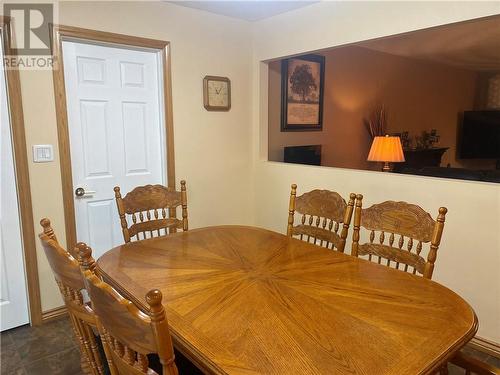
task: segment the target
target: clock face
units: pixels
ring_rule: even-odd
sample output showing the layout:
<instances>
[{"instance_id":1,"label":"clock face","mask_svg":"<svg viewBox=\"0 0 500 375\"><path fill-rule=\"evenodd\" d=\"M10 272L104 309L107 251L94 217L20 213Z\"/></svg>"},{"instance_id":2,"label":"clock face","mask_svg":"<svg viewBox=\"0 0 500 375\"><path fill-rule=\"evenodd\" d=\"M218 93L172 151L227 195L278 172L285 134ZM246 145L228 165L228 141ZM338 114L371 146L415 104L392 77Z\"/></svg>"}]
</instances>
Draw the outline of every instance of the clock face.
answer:
<instances>
[{"instance_id":1,"label":"clock face","mask_svg":"<svg viewBox=\"0 0 500 375\"><path fill-rule=\"evenodd\" d=\"M207 84L208 98L208 105L215 107L229 107L229 83L226 81L208 80Z\"/></svg>"}]
</instances>

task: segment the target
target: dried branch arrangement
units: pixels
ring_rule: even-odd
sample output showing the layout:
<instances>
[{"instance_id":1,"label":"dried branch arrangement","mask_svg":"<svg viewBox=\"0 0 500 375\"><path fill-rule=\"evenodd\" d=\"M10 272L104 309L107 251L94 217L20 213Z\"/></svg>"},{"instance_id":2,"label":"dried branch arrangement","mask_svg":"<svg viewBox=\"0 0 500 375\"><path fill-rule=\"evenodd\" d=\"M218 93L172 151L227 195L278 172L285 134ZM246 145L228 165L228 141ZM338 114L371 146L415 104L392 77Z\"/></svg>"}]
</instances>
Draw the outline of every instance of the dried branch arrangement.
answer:
<instances>
[{"instance_id":1,"label":"dried branch arrangement","mask_svg":"<svg viewBox=\"0 0 500 375\"><path fill-rule=\"evenodd\" d=\"M368 118L365 118L364 121L365 126L371 137L373 138L377 136L383 136L386 134L387 118L387 112L384 105L377 105L371 112Z\"/></svg>"}]
</instances>

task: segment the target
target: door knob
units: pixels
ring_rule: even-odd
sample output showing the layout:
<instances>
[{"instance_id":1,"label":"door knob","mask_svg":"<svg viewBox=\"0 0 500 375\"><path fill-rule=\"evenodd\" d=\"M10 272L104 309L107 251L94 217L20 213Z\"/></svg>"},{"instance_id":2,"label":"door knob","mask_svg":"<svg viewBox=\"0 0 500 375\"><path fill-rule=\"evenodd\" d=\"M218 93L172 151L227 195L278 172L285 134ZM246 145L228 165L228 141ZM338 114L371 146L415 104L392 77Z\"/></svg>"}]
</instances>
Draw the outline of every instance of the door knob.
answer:
<instances>
[{"instance_id":1,"label":"door knob","mask_svg":"<svg viewBox=\"0 0 500 375\"><path fill-rule=\"evenodd\" d=\"M83 188L81 187L77 187L79 188L75 189L75 196L78 197L90 196L96 193L96 191L87 191Z\"/></svg>"}]
</instances>

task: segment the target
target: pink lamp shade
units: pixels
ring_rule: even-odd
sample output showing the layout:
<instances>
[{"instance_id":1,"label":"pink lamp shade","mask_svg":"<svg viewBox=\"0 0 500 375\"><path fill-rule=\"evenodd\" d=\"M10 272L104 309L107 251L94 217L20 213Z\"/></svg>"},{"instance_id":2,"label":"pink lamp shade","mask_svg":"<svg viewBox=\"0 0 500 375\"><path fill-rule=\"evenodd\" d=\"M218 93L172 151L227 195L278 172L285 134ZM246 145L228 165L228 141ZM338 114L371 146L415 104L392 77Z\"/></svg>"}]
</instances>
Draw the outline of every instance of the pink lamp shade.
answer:
<instances>
[{"instance_id":1,"label":"pink lamp shade","mask_svg":"<svg viewBox=\"0 0 500 375\"><path fill-rule=\"evenodd\" d=\"M405 159L401 143L400 138L396 136L387 136L376 136L373 140L369 154L367 159L368 161L389 162L404 162Z\"/></svg>"}]
</instances>

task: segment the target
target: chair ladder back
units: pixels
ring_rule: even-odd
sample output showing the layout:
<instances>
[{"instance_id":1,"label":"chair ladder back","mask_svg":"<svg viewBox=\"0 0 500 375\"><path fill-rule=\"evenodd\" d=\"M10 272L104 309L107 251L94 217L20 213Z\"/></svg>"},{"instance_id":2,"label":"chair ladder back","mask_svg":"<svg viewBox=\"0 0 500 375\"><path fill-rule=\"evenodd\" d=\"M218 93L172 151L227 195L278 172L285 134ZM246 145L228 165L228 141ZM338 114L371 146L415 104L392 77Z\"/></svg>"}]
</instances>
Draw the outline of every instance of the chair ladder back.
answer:
<instances>
[{"instance_id":1,"label":"chair ladder back","mask_svg":"<svg viewBox=\"0 0 500 375\"><path fill-rule=\"evenodd\" d=\"M299 197L296 197L297 184L293 184L291 188L288 217L287 234L290 237L294 237L307 242L311 242L317 245L337 250L343 252L351 220L355 198L355 194L350 194L350 199L348 204L338 193L326 190L315 190L305 193ZM301 213L300 223L294 227L295 217L295 212Z\"/></svg>"},{"instance_id":2,"label":"chair ladder back","mask_svg":"<svg viewBox=\"0 0 500 375\"><path fill-rule=\"evenodd\" d=\"M114 188L117 207L124 240L127 243L133 239L138 240L176 233L177 229L188 230L188 222L187 199L186 182L182 179L180 192L161 185L148 185L137 187L122 198L120 189L118 186ZM182 219L177 219L177 207L181 205L182 215ZM127 219L127 215L132 223L130 224Z\"/></svg>"},{"instance_id":3,"label":"chair ladder back","mask_svg":"<svg viewBox=\"0 0 500 375\"><path fill-rule=\"evenodd\" d=\"M447 209L442 206L439 210L439 214L436 221L420 207L409 203L389 201L374 205L366 209L362 209L362 195L358 194L356 198L356 203L354 213L354 226L351 256L367 256L367 259L405 272L418 273L431 280L439 245L442 235ZM360 244L360 227L365 228L369 233L369 242ZM427 258L422 255L423 244L431 242Z\"/></svg>"},{"instance_id":4,"label":"chair ladder back","mask_svg":"<svg viewBox=\"0 0 500 375\"><path fill-rule=\"evenodd\" d=\"M79 271L79 265L77 260L65 249L56 241L53 229L51 228L49 219L44 218L40 222L40 223L44 229L43 233L39 234L39 237L46 256L50 266L54 274L56 281L62 284L66 289L78 292L85 288L83 280Z\"/></svg>"},{"instance_id":5,"label":"chair ladder back","mask_svg":"<svg viewBox=\"0 0 500 375\"><path fill-rule=\"evenodd\" d=\"M53 272L62 297L67 308L71 324L78 343L81 354L81 364L84 374L103 375L105 371L94 333L92 327L96 327L96 318L91 308L84 300L82 292L85 286L79 267L78 261L58 243L49 219L44 218L40 222L43 228L43 233L39 234L40 239L45 253Z\"/></svg>"},{"instance_id":6,"label":"chair ladder back","mask_svg":"<svg viewBox=\"0 0 500 375\"><path fill-rule=\"evenodd\" d=\"M133 303L119 294L116 290L97 276L92 268L91 249L84 244L80 244L79 253L82 259L81 269L97 318L97 325L103 339L103 344L110 369L112 374L128 375L157 374L149 365L148 354L158 354L164 375L178 375L168 323L162 301L162 295L159 290L153 289L146 294L146 301L148 305L148 313L143 312Z\"/></svg>"}]
</instances>

